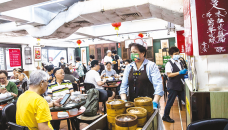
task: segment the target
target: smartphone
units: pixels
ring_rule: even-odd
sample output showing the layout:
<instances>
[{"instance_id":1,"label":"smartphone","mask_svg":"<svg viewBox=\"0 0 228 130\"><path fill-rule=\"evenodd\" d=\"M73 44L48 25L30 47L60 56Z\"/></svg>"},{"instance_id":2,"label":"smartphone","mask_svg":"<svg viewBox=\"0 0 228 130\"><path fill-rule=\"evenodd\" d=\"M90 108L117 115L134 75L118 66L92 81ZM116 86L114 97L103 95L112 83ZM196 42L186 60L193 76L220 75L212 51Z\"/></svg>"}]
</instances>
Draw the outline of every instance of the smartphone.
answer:
<instances>
[{"instance_id":1,"label":"smartphone","mask_svg":"<svg viewBox=\"0 0 228 130\"><path fill-rule=\"evenodd\" d=\"M66 94L63 98L60 103L61 105L65 105L70 98L71 94Z\"/></svg>"}]
</instances>

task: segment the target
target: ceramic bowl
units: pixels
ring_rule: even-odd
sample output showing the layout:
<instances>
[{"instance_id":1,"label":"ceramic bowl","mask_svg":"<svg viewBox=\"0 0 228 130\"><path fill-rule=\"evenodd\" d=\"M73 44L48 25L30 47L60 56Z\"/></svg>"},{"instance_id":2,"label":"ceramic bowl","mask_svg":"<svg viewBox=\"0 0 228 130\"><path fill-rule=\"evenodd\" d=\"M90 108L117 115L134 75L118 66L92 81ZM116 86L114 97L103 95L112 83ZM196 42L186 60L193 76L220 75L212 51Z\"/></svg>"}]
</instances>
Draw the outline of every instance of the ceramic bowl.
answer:
<instances>
[{"instance_id":1,"label":"ceramic bowl","mask_svg":"<svg viewBox=\"0 0 228 130\"><path fill-rule=\"evenodd\" d=\"M0 94L0 100L7 98L7 95L5 94Z\"/></svg>"},{"instance_id":2,"label":"ceramic bowl","mask_svg":"<svg viewBox=\"0 0 228 130\"><path fill-rule=\"evenodd\" d=\"M78 109L76 108L74 109L69 110L69 114L72 115L77 115L78 113Z\"/></svg>"},{"instance_id":3,"label":"ceramic bowl","mask_svg":"<svg viewBox=\"0 0 228 130\"><path fill-rule=\"evenodd\" d=\"M71 96L70 98L71 100L75 100L76 98L76 96Z\"/></svg>"}]
</instances>

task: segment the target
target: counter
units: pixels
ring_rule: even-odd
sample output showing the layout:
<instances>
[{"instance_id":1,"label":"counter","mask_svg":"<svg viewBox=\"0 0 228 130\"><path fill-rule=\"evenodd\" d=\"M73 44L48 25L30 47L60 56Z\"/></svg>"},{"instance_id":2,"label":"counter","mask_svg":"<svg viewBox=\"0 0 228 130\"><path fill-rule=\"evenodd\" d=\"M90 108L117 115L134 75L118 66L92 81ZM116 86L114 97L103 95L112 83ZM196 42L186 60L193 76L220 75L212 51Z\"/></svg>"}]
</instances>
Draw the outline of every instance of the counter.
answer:
<instances>
[{"instance_id":1,"label":"counter","mask_svg":"<svg viewBox=\"0 0 228 130\"><path fill-rule=\"evenodd\" d=\"M205 91L201 90L195 91L192 90L191 85L189 80L185 80L186 101L186 113L187 123L185 124L189 125L191 122L205 119L214 118L228 118L228 92L218 91Z\"/></svg>"}]
</instances>

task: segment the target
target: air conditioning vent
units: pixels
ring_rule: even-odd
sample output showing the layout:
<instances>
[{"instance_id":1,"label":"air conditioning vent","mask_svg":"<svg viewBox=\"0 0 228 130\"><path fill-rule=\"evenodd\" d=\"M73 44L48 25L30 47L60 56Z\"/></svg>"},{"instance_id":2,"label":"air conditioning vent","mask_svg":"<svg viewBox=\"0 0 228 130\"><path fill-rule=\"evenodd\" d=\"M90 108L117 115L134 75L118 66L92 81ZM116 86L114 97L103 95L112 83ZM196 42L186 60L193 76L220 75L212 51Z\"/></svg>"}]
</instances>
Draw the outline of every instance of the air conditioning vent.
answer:
<instances>
[{"instance_id":1,"label":"air conditioning vent","mask_svg":"<svg viewBox=\"0 0 228 130\"><path fill-rule=\"evenodd\" d=\"M132 18L137 18L143 16L139 13L131 13L129 14L124 14L120 16L122 20L123 19L124 20L131 17Z\"/></svg>"}]
</instances>

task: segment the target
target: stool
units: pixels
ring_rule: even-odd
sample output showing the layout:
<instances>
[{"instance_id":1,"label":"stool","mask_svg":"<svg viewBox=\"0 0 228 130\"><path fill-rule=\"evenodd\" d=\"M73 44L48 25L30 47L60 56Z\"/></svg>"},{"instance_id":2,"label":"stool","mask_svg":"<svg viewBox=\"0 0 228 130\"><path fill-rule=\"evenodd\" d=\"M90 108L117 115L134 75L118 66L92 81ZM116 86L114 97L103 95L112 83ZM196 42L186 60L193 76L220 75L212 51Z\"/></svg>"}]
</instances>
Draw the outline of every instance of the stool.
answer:
<instances>
[{"instance_id":1,"label":"stool","mask_svg":"<svg viewBox=\"0 0 228 130\"><path fill-rule=\"evenodd\" d=\"M90 124L102 116L102 114L98 114L95 116L90 116L92 117L88 116L85 116L81 115L77 117L76 128L76 130L79 130L80 126L80 123L85 123Z\"/></svg>"}]
</instances>

